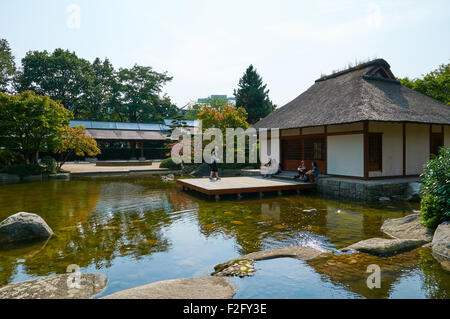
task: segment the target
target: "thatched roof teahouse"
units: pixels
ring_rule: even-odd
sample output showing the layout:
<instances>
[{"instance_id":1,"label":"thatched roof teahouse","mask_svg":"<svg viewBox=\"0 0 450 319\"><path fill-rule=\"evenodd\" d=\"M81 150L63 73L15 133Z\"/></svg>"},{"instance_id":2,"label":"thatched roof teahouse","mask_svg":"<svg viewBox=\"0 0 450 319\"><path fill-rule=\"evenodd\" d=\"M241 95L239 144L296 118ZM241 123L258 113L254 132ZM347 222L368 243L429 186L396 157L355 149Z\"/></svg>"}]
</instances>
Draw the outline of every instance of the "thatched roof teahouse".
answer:
<instances>
[{"instance_id":1,"label":"thatched roof teahouse","mask_svg":"<svg viewBox=\"0 0 450 319\"><path fill-rule=\"evenodd\" d=\"M263 162L269 156L281 162L284 170L295 170L302 159L309 167L312 161L316 161L322 174L368 179L419 175L423 169L423 165L429 158L431 153L436 153L441 145L450 146L450 107L440 102L401 85L390 70L390 66L384 59L378 59L320 78L307 90L293 100L255 124L256 129L280 128L279 147L268 154L261 143L261 158Z\"/></svg>"}]
</instances>

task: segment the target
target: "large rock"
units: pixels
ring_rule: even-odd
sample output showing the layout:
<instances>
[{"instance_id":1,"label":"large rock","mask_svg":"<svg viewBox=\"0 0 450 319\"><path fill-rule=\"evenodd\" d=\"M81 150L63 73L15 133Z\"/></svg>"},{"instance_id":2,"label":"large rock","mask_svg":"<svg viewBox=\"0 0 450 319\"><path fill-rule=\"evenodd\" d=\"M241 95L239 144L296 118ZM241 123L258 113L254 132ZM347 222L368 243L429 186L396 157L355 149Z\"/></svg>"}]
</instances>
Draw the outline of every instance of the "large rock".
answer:
<instances>
[{"instance_id":1,"label":"large rock","mask_svg":"<svg viewBox=\"0 0 450 319\"><path fill-rule=\"evenodd\" d=\"M441 265L442 268L447 271L450 272L450 258L446 257L443 256L433 252L432 255Z\"/></svg>"},{"instance_id":2,"label":"large rock","mask_svg":"<svg viewBox=\"0 0 450 319\"><path fill-rule=\"evenodd\" d=\"M228 299L232 298L235 293L235 291L229 282L224 277L200 277L196 278L186 278L162 281L118 292L102 298L103 299Z\"/></svg>"},{"instance_id":3,"label":"large rock","mask_svg":"<svg viewBox=\"0 0 450 319\"><path fill-rule=\"evenodd\" d=\"M357 251L379 256L391 256L403 252L414 249L421 246L426 242L425 240L405 239L392 239L374 238L361 241L341 249L342 252L351 251Z\"/></svg>"},{"instance_id":4,"label":"large rock","mask_svg":"<svg viewBox=\"0 0 450 319\"><path fill-rule=\"evenodd\" d=\"M425 227L421 225L420 214L416 213L401 218L385 220L381 228L384 233L394 238L399 239L412 239L423 240L427 242L431 242L432 238L432 233Z\"/></svg>"},{"instance_id":5,"label":"large rock","mask_svg":"<svg viewBox=\"0 0 450 319\"><path fill-rule=\"evenodd\" d=\"M69 287L68 280L70 281L69 274L58 274L60 275L55 275L43 277L7 286L0 289L0 299L86 299L94 297L103 291L107 283L107 276L100 274L80 274L80 287L78 288Z\"/></svg>"},{"instance_id":6,"label":"large rock","mask_svg":"<svg viewBox=\"0 0 450 319\"><path fill-rule=\"evenodd\" d=\"M432 248L433 252L437 254L445 257L450 258L450 220L439 225L435 231L432 242Z\"/></svg>"},{"instance_id":7,"label":"large rock","mask_svg":"<svg viewBox=\"0 0 450 319\"><path fill-rule=\"evenodd\" d=\"M0 223L0 244L5 244L23 241L28 241L49 238L54 233L43 219L39 215L24 212L20 212L10 216Z\"/></svg>"}]
</instances>

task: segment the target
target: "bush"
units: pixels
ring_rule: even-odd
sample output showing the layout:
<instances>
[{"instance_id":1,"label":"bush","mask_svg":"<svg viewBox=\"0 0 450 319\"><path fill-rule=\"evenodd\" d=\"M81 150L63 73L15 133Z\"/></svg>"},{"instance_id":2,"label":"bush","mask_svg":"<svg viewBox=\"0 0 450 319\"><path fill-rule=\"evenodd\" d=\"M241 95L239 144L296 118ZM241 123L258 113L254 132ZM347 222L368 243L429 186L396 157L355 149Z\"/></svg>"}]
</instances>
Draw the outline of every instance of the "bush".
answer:
<instances>
[{"instance_id":1,"label":"bush","mask_svg":"<svg viewBox=\"0 0 450 319\"><path fill-rule=\"evenodd\" d=\"M17 175L21 177L33 175L39 175L41 174L46 170L38 164L17 164L19 165L15 165L7 167L6 167L4 171L9 174L13 175Z\"/></svg>"},{"instance_id":2,"label":"bush","mask_svg":"<svg viewBox=\"0 0 450 319\"><path fill-rule=\"evenodd\" d=\"M425 172L421 175L423 178L423 182L421 186L422 199L421 200L421 216L423 221L423 225L431 229L436 228L440 223L450 220L450 148L442 147L438 155L429 160L425 166Z\"/></svg>"},{"instance_id":3,"label":"bush","mask_svg":"<svg viewBox=\"0 0 450 319\"><path fill-rule=\"evenodd\" d=\"M45 172L52 173L56 173L57 171L57 163L55 159L53 157L49 156L46 156L42 158L40 163L44 166Z\"/></svg>"},{"instance_id":4,"label":"bush","mask_svg":"<svg viewBox=\"0 0 450 319\"><path fill-rule=\"evenodd\" d=\"M24 163L26 161L25 160L24 156L20 153L14 151L8 150L0 150L0 166L8 166L16 164Z\"/></svg>"},{"instance_id":5,"label":"bush","mask_svg":"<svg viewBox=\"0 0 450 319\"><path fill-rule=\"evenodd\" d=\"M175 164L172 160L171 158L168 158L164 160L160 163L160 168L166 168L174 170L179 170L181 169L181 165L179 164Z\"/></svg>"}]
</instances>

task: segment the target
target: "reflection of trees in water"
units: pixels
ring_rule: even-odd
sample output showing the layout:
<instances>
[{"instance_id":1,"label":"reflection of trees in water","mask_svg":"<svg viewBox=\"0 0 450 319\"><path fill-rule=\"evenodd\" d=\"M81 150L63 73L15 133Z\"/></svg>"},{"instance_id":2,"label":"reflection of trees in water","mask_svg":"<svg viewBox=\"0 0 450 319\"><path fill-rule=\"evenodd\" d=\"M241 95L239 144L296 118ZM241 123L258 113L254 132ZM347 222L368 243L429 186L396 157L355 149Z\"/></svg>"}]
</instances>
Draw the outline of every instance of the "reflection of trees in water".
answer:
<instances>
[{"instance_id":1,"label":"reflection of trees in water","mask_svg":"<svg viewBox=\"0 0 450 319\"><path fill-rule=\"evenodd\" d=\"M91 218L86 222L56 230L55 235L41 252L30 258L20 257L26 259L23 263L24 271L30 275L47 275L53 273L66 273L66 267L71 264L76 264L83 268L93 265L98 269L111 266L113 259L120 256L131 256L136 259L169 249L171 244L164 236L162 228L169 225L174 219L164 211L148 211L143 215L138 212L115 212L105 224L103 219L96 216ZM0 265L4 270L13 268L18 256L12 258L2 258ZM0 281L4 284L10 281L13 274L9 275L2 271Z\"/></svg>"},{"instance_id":2,"label":"reflection of trees in water","mask_svg":"<svg viewBox=\"0 0 450 319\"><path fill-rule=\"evenodd\" d=\"M291 203L288 197L284 198L269 198L261 200L244 201L236 202L225 201L216 203L203 201L199 202L199 206L198 219L201 233L208 237L220 234L230 238L234 238L240 246L239 253L244 254L268 248L273 245L284 246L289 246L288 242L297 236L299 232L310 232L315 225L318 229L324 224L326 212L319 212L316 214L302 214L302 209L309 208L308 203L297 202L298 209L293 208Z\"/></svg>"},{"instance_id":3,"label":"reflection of trees in water","mask_svg":"<svg viewBox=\"0 0 450 319\"><path fill-rule=\"evenodd\" d=\"M157 252L167 251L171 244L164 234L163 229L182 216L170 213L173 209L164 190L149 189L127 183L105 183L94 180L73 181L71 186L68 181L55 186L53 182L38 188L35 194L37 201L32 205L23 205L35 209L23 209L41 214L51 225L55 234L48 242L45 248L39 251L42 243L6 251L0 251L0 286L10 282L17 272L17 266L22 265L23 271L29 275L43 275L66 272L66 267L71 264L76 264L82 267L94 266L98 268L109 267L115 257L128 256L139 259ZM27 196L23 194L14 200L11 207L18 207ZM38 199L46 194L45 200ZM47 210L47 214L40 213Z\"/></svg>"},{"instance_id":4,"label":"reflection of trees in water","mask_svg":"<svg viewBox=\"0 0 450 319\"><path fill-rule=\"evenodd\" d=\"M423 288L429 298L448 298L450 291L450 275L440 268L439 264L431 255L430 249L426 248L420 248L415 250L390 257L379 257L361 253L336 255L317 258L307 261L307 264L313 267L316 272L325 276L322 280L328 280L362 296L366 298L389 298L391 295L395 286L410 274L417 275L418 266L423 272ZM371 273L366 272L367 268L370 264L375 264L381 267L381 287L377 288L369 289L366 282L368 277Z\"/></svg>"},{"instance_id":5,"label":"reflection of trees in water","mask_svg":"<svg viewBox=\"0 0 450 319\"><path fill-rule=\"evenodd\" d=\"M100 194L100 184L94 182L82 181L63 181L52 180L43 182L17 184L0 187L0 220L20 211L24 211L38 214L48 223L51 228L57 228L69 224L85 221L89 213L95 210Z\"/></svg>"},{"instance_id":6,"label":"reflection of trees in water","mask_svg":"<svg viewBox=\"0 0 450 319\"><path fill-rule=\"evenodd\" d=\"M421 258L420 259L419 265L424 274L423 283L423 287L427 292L427 296L430 298L446 299L450 298L450 271L443 269L438 260L440 261L445 260L445 257L435 256L437 258L434 258L430 248L419 252Z\"/></svg>"},{"instance_id":7,"label":"reflection of trees in water","mask_svg":"<svg viewBox=\"0 0 450 319\"><path fill-rule=\"evenodd\" d=\"M267 248L297 245L305 245L316 247L331 248L330 243L340 248L360 240L381 235L380 228L384 219L391 217L398 217L398 213L375 208L365 207L351 203L347 204L332 200L325 200L321 198L304 196L288 196L284 197L234 202L227 201L217 202L200 201L198 215L201 232L206 236L217 234L222 234L236 239L241 248L239 253L247 253ZM317 213L307 213L302 210L316 208Z\"/></svg>"}]
</instances>

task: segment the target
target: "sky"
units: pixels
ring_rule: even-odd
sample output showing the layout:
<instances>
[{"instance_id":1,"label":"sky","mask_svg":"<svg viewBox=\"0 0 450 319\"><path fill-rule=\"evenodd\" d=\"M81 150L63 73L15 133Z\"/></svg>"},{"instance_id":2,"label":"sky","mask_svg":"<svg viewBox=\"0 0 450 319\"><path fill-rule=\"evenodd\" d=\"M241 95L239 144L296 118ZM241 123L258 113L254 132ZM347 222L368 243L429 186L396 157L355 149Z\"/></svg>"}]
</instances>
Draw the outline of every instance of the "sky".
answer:
<instances>
[{"instance_id":1,"label":"sky","mask_svg":"<svg viewBox=\"0 0 450 319\"><path fill-rule=\"evenodd\" d=\"M135 64L150 66L158 72L166 71L174 79L162 89L179 108L191 101L214 94L226 94L231 96L246 68L252 63L270 90L269 97L278 106L282 106L309 88L320 75L342 68L351 62L383 57L390 65L395 76L416 78L433 70L450 60L450 0L417 1L394 0L384 1L347 0L302 1L266 0L251 1L181 0L154 1L134 0L0 0L0 38L7 38L18 64L29 50L45 50L52 52L56 47L75 51L78 56L92 61L97 57L109 59L116 68L131 67Z\"/></svg>"}]
</instances>

